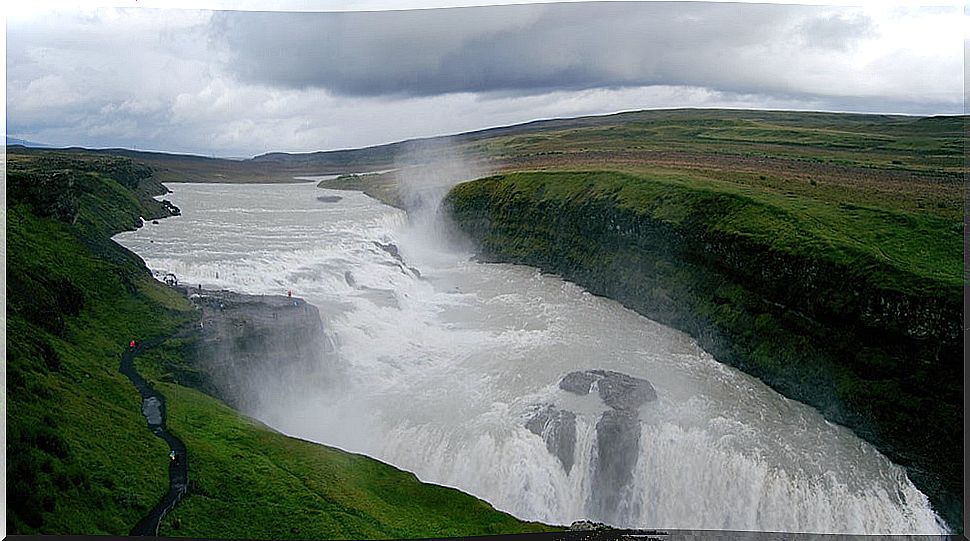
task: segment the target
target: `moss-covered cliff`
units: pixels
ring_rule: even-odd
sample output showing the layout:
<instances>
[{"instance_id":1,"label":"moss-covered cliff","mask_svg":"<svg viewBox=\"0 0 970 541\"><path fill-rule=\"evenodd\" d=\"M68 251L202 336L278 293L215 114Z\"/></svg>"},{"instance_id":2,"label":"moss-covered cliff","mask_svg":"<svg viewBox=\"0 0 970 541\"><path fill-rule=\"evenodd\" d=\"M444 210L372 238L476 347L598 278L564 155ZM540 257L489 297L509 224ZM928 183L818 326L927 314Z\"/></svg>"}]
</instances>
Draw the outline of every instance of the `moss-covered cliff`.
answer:
<instances>
[{"instance_id":1,"label":"moss-covered cliff","mask_svg":"<svg viewBox=\"0 0 970 541\"><path fill-rule=\"evenodd\" d=\"M726 184L702 183L675 175L643 177L610 172L541 172L501 175L456 186L444 201L457 227L479 243L481 259L527 264L557 273L599 295L610 297L648 317L687 332L718 359L758 377L787 396L817 407L828 419L846 425L904 467L953 528L962 523L962 225L935 216L761 193Z\"/></svg>"}]
</instances>

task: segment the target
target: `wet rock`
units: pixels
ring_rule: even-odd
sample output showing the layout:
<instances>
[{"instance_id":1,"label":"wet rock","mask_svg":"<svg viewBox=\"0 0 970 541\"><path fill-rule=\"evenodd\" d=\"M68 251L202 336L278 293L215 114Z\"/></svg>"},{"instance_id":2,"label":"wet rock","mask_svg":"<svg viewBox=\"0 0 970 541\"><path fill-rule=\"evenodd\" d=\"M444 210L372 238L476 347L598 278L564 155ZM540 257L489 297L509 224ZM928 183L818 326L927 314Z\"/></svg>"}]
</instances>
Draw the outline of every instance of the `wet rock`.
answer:
<instances>
[{"instance_id":1,"label":"wet rock","mask_svg":"<svg viewBox=\"0 0 970 541\"><path fill-rule=\"evenodd\" d=\"M610 409L603 413L596 425L596 436L595 453L592 465L591 491L587 506L590 516L609 522L618 518L621 512L619 508L624 494L632 483L634 470L640 451L640 424L638 418L638 408L643 404L657 399L656 391L647 380L612 371L602 370L571 371L559 383L560 388L568 392L580 395L588 395L594 388L603 402Z\"/></svg>"},{"instance_id":2,"label":"wet rock","mask_svg":"<svg viewBox=\"0 0 970 541\"><path fill-rule=\"evenodd\" d=\"M635 413L614 410L610 410L603 413L596 426L596 457L593 470L591 498L589 504L593 515L607 520L615 518L624 490L631 484L633 471L639 453L640 427Z\"/></svg>"},{"instance_id":3,"label":"wet rock","mask_svg":"<svg viewBox=\"0 0 970 541\"><path fill-rule=\"evenodd\" d=\"M322 196L318 196L317 199L318 201L328 203L335 203L341 201L343 198L339 196L329 195Z\"/></svg>"},{"instance_id":4,"label":"wet rock","mask_svg":"<svg viewBox=\"0 0 970 541\"><path fill-rule=\"evenodd\" d=\"M401 269L402 273L407 274L409 273L417 278L421 278L421 273L413 267L406 265L397 246L392 243L384 244L377 241L373 241L373 244L394 258L398 264L397 266ZM386 264L390 266L394 265Z\"/></svg>"},{"instance_id":5,"label":"wet rock","mask_svg":"<svg viewBox=\"0 0 970 541\"><path fill-rule=\"evenodd\" d=\"M246 413L256 411L260 404L294 390L312 380L316 384L323 384L335 377L332 358L328 357L325 330L317 308L297 297L241 294L228 291L203 290L193 287L181 287L199 313L198 333L186 353L191 363L206 375L199 387Z\"/></svg>"},{"instance_id":6,"label":"wet rock","mask_svg":"<svg viewBox=\"0 0 970 541\"><path fill-rule=\"evenodd\" d=\"M547 404L538 408L525 424L526 428L544 439L548 451L559 459L565 471L569 473L574 463L576 438L576 415L569 411L561 410L552 405Z\"/></svg>"},{"instance_id":7,"label":"wet rock","mask_svg":"<svg viewBox=\"0 0 970 541\"><path fill-rule=\"evenodd\" d=\"M606 405L619 411L634 411L644 403L656 400L657 396L655 390L647 380L637 378L616 372L602 371L593 371L603 376L597 383L599 395Z\"/></svg>"},{"instance_id":8,"label":"wet rock","mask_svg":"<svg viewBox=\"0 0 970 541\"><path fill-rule=\"evenodd\" d=\"M611 530L612 528L606 524L585 520L578 520L580 521L575 521L569 526L568 530L573 531L600 531Z\"/></svg>"},{"instance_id":9,"label":"wet rock","mask_svg":"<svg viewBox=\"0 0 970 541\"><path fill-rule=\"evenodd\" d=\"M570 372L561 380L559 385L561 389L580 395L585 395L589 393L594 382L596 383L599 396L607 406L619 411L633 412L643 404L654 400L658 397L653 387L647 380L612 371L600 370Z\"/></svg>"},{"instance_id":10,"label":"wet rock","mask_svg":"<svg viewBox=\"0 0 970 541\"><path fill-rule=\"evenodd\" d=\"M179 216L181 213L180 209L173 204L167 200L162 200L160 202L165 211L172 216Z\"/></svg>"},{"instance_id":11,"label":"wet rock","mask_svg":"<svg viewBox=\"0 0 970 541\"><path fill-rule=\"evenodd\" d=\"M403 260L400 254L398 247L392 243L384 244L377 241L373 241L374 245L376 246L390 255L399 262L403 263Z\"/></svg>"},{"instance_id":12,"label":"wet rock","mask_svg":"<svg viewBox=\"0 0 970 541\"><path fill-rule=\"evenodd\" d=\"M589 393L592 384L597 378L589 371L576 371L568 374L560 381L559 386L562 389L580 395L585 395Z\"/></svg>"}]
</instances>

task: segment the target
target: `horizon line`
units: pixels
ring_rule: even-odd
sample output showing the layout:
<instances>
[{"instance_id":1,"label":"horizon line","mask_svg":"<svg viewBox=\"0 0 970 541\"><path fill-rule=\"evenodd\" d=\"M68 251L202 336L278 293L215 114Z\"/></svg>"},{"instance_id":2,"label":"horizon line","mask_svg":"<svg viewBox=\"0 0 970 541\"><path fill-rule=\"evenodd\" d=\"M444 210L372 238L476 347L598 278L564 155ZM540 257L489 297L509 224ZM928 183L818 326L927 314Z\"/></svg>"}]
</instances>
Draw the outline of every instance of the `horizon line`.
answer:
<instances>
[{"instance_id":1,"label":"horizon line","mask_svg":"<svg viewBox=\"0 0 970 541\"><path fill-rule=\"evenodd\" d=\"M120 150L124 151L163 154L235 161L244 161L275 154L283 154L292 156L363 150L406 143L416 141L425 141L462 136L538 123L562 120L573 120L585 118L599 118L648 111L683 111L688 110L786 112L882 116L894 116L924 118L943 117L969 117L970 112L958 113L938 113L928 114L897 112L886 113L882 112L839 110L770 108L748 107L686 106L628 109L623 109L611 112L575 116L553 117L543 117L515 123L494 125L465 131L413 137L360 146L312 150L267 150L247 157L220 155L210 153L204 154L196 152L127 147L114 145L91 147L75 144L62 146L36 141L15 134L5 133L6 139L17 139L22 143L10 143L5 140L5 147L14 146L52 150L79 150L102 151ZM32 144L26 146L23 142Z\"/></svg>"}]
</instances>

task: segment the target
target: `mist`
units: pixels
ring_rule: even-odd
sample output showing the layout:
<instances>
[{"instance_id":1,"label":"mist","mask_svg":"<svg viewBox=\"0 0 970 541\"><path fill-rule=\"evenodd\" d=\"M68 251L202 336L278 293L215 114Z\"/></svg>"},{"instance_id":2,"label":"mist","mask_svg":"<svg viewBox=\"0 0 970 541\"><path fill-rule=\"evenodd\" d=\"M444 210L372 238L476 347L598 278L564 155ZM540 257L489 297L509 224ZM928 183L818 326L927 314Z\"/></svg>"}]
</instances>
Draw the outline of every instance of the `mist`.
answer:
<instances>
[{"instance_id":1,"label":"mist","mask_svg":"<svg viewBox=\"0 0 970 541\"><path fill-rule=\"evenodd\" d=\"M487 161L487 157L467 148L456 145L445 139L427 139L410 142L401 149L395 157L395 164L399 195L409 216L420 221L436 215L441 201L451 188L459 183L492 175L492 170Z\"/></svg>"}]
</instances>

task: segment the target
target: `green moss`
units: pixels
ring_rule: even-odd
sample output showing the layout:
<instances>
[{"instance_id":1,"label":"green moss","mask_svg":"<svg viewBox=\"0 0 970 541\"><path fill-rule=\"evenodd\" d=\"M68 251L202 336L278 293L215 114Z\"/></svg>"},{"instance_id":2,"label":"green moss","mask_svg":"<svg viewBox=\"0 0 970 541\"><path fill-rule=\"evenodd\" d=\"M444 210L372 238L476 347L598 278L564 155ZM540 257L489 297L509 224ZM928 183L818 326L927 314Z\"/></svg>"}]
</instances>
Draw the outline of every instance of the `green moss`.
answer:
<instances>
[{"instance_id":1,"label":"green moss","mask_svg":"<svg viewBox=\"0 0 970 541\"><path fill-rule=\"evenodd\" d=\"M746 193L729 184L718 185L686 175L642 176L605 171L515 173L457 186L452 201L480 196L468 192L488 193L504 205L514 205L539 192L538 202L575 205L608 200L619 209L626 209L659 222L701 229L710 234L721 234L744 238L781 253L808 257L853 269L859 279L870 280L873 285L915 294L956 294L963 286L962 230L949 221L930 215L903 212L852 204L832 205L804 198L779 197L769 193Z\"/></svg>"}]
</instances>

